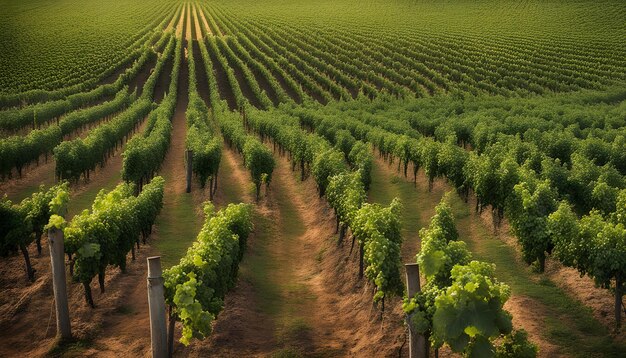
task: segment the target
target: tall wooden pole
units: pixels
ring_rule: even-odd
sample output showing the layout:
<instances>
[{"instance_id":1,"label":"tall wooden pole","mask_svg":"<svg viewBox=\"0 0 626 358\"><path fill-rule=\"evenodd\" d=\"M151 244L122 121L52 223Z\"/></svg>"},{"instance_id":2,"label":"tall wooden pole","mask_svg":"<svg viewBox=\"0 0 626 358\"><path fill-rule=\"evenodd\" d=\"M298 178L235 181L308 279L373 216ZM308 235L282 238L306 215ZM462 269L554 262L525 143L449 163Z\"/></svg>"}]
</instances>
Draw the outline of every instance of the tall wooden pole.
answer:
<instances>
[{"instance_id":1,"label":"tall wooden pole","mask_svg":"<svg viewBox=\"0 0 626 358\"><path fill-rule=\"evenodd\" d=\"M615 300L615 331L619 334L621 327L621 322L622 300L622 283L621 278L619 274L617 274L616 277Z\"/></svg>"},{"instance_id":2,"label":"tall wooden pole","mask_svg":"<svg viewBox=\"0 0 626 358\"><path fill-rule=\"evenodd\" d=\"M191 192L192 172L193 154L193 150L187 150L186 153L186 161L187 165L186 176L186 182L187 186L186 188L186 192L189 193Z\"/></svg>"},{"instance_id":3,"label":"tall wooden pole","mask_svg":"<svg viewBox=\"0 0 626 358\"><path fill-rule=\"evenodd\" d=\"M60 335L62 339L67 339L71 338L71 327L69 315L66 281L65 263L64 256L64 235L62 230L53 227L48 232L49 248L51 260L51 265L53 280L53 288L56 312L57 330L57 335Z\"/></svg>"},{"instance_id":4,"label":"tall wooden pole","mask_svg":"<svg viewBox=\"0 0 626 358\"><path fill-rule=\"evenodd\" d=\"M409 350L410 358L428 358L429 354L429 343L425 336L420 334L414 330L409 319L408 325L409 327ZM405 264L407 288L408 297L411 298L421 290L419 272L419 267L417 263L412 263L410 264Z\"/></svg>"},{"instance_id":5,"label":"tall wooden pole","mask_svg":"<svg viewBox=\"0 0 626 358\"><path fill-rule=\"evenodd\" d=\"M147 257L148 269L148 275L147 280L150 320L151 339L152 357L157 358L167 358L167 341L166 318L166 314L164 290L164 280L162 277L162 272L160 260L160 256Z\"/></svg>"}]
</instances>

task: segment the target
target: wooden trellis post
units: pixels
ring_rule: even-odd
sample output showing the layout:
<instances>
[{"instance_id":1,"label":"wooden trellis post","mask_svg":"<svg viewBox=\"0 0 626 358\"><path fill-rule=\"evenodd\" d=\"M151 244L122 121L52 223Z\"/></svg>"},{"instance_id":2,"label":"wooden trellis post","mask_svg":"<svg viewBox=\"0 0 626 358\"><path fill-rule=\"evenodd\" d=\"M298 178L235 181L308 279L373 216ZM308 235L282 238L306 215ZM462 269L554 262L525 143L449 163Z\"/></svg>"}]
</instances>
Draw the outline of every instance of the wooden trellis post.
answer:
<instances>
[{"instance_id":1,"label":"wooden trellis post","mask_svg":"<svg viewBox=\"0 0 626 358\"><path fill-rule=\"evenodd\" d=\"M56 312L57 330L57 335L60 335L62 339L67 339L71 338L71 327L69 315L66 281L64 253L64 234L62 230L52 227L48 232L49 248L51 260L51 265L53 280L53 288Z\"/></svg>"},{"instance_id":2,"label":"wooden trellis post","mask_svg":"<svg viewBox=\"0 0 626 358\"><path fill-rule=\"evenodd\" d=\"M187 183L186 189L186 193L191 193L192 176L193 150L187 150L186 153L186 161L187 165L186 176L186 185Z\"/></svg>"},{"instance_id":3,"label":"wooden trellis post","mask_svg":"<svg viewBox=\"0 0 626 358\"><path fill-rule=\"evenodd\" d=\"M409 350L410 358L428 358L429 354L429 342L425 337L414 330L409 319L408 325L409 327ZM410 299L421 290L419 272L419 265L415 262L410 264L405 264L408 296Z\"/></svg>"},{"instance_id":4,"label":"wooden trellis post","mask_svg":"<svg viewBox=\"0 0 626 358\"><path fill-rule=\"evenodd\" d=\"M166 317L166 312L164 290L164 280L162 276L162 270L160 260L160 256L147 257L148 269L147 285L148 291L148 295L150 318L151 344L153 358L167 358L167 340Z\"/></svg>"}]
</instances>

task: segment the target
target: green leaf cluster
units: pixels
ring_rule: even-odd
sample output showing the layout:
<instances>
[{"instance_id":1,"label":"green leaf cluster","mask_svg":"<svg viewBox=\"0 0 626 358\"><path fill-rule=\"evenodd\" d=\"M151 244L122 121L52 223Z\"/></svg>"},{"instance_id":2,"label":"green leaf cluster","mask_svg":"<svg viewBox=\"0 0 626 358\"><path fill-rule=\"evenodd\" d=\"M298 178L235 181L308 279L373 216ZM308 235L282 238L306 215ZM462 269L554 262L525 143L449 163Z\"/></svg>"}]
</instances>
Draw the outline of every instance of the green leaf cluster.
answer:
<instances>
[{"instance_id":1,"label":"green leaf cluster","mask_svg":"<svg viewBox=\"0 0 626 358\"><path fill-rule=\"evenodd\" d=\"M222 309L224 297L227 291L233 287L236 281L238 266L244 252L247 238L252 230L252 207L247 204L229 204L226 208L215 213L213 205L207 201L204 209L206 217L205 222L196 240L179 263L164 272L167 303L173 307L175 317L183 323L182 343L188 345L192 338L203 339L211 333L211 323Z\"/></svg>"},{"instance_id":2,"label":"green leaf cluster","mask_svg":"<svg viewBox=\"0 0 626 358\"><path fill-rule=\"evenodd\" d=\"M127 255L138 241L140 236L148 234L162 206L164 182L163 177L155 177L143 190L137 197L134 196L135 188L133 184L121 183L113 190L108 192L103 189L98 193L90 211L86 209L78 215L64 228L65 246L66 253L74 256L75 269L73 278L88 286L94 276L100 275L103 280L106 267L111 264L125 270ZM90 295L86 291L86 298Z\"/></svg>"}]
</instances>

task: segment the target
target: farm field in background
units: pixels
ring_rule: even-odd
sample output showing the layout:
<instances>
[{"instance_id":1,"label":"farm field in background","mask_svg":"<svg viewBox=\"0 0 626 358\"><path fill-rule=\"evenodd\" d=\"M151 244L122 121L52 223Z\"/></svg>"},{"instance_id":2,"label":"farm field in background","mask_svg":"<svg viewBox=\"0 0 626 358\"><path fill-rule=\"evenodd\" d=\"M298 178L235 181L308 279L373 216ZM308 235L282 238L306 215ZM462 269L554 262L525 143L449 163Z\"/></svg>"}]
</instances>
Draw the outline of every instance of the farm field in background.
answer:
<instances>
[{"instance_id":1,"label":"farm field in background","mask_svg":"<svg viewBox=\"0 0 626 358\"><path fill-rule=\"evenodd\" d=\"M525 357L621 357L626 351L624 327L626 276L626 7L621 1L390 1L216 0L10 1L0 0L0 261L0 356L150 356L152 351L146 258L160 255L164 292L149 297L165 301L168 343L172 356L267 357L409 357L409 331L424 336L428 356ZM56 295L65 276L70 333L62 333ZM404 263L419 266L418 293L407 287ZM63 251L51 262L58 244L54 235L62 235Z\"/></svg>"}]
</instances>

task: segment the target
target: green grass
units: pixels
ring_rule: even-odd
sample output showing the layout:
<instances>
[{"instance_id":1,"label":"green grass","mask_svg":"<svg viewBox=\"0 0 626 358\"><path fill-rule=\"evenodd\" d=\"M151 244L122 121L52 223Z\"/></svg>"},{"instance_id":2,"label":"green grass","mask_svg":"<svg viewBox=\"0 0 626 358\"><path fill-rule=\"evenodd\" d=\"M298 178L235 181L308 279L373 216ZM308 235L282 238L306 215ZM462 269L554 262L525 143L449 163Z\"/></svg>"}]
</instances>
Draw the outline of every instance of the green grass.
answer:
<instances>
[{"instance_id":1,"label":"green grass","mask_svg":"<svg viewBox=\"0 0 626 358\"><path fill-rule=\"evenodd\" d=\"M40 185L43 184L46 189L50 187L55 184L54 180L50 181L46 180L40 183L27 186L15 193L7 197L15 203L19 203L24 199L31 196L34 193L39 191Z\"/></svg>"},{"instance_id":2,"label":"green grass","mask_svg":"<svg viewBox=\"0 0 626 358\"><path fill-rule=\"evenodd\" d=\"M412 233L418 231L421 225L420 212L420 205L424 200L418 191L416 191L413 184L399 177L397 173L391 174L385 173L383 168L376 164L372 167L372 183L368 195L369 201L383 205L388 205L396 196L402 201L403 207L403 216L402 220L404 233Z\"/></svg>"},{"instance_id":3,"label":"green grass","mask_svg":"<svg viewBox=\"0 0 626 358\"><path fill-rule=\"evenodd\" d=\"M224 158L223 154L220 163L220 171L223 175L219 175L218 182L218 189L222 194L226 203L238 203L243 201L244 195L242 189L235 180L229 180L232 179L224 175L224 173L231 173L234 169L229 161ZM225 145L224 150L228 150Z\"/></svg>"},{"instance_id":4,"label":"green grass","mask_svg":"<svg viewBox=\"0 0 626 358\"><path fill-rule=\"evenodd\" d=\"M135 311L132 306L124 304L123 305L116 307L114 311L116 314L125 315L130 315L135 313Z\"/></svg>"},{"instance_id":5,"label":"green grass","mask_svg":"<svg viewBox=\"0 0 626 358\"><path fill-rule=\"evenodd\" d=\"M272 190L277 203L281 220L281 232L287 240L291 240L305 233L306 229L301 217L299 215L297 209L293 203L293 199L288 195L286 190L281 189L279 180L274 182L270 190Z\"/></svg>"},{"instance_id":6,"label":"green grass","mask_svg":"<svg viewBox=\"0 0 626 358\"><path fill-rule=\"evenodd\" d=\"M121 173L117 172L116 175L111 175L107 178L102 186L91 185L88 189L75 194L71 194L70 200L68 203L68 213L67 217L71 218L85 209L90 209L98 193L103 189L107 191L113 190L121 181ZM103 170L99 175L106 175L106 170Z\"/></svg>"},{"instance_id":7,"label":"green grass","mask_svg":"<svg viewBox=\"0 0 626 358\"><path fill-rule=\"evenodd\" d=\"M154 240L154 245L161 256L161 261L164 268L167 268L178 263L180 259L195 240L202 226L203 218L198 217L195 210L192 194L183 193L166 201L162 210L156 221L156 225L158 232L158 240Z\"/></svg>"},{"instance_id":8,"label":"green grass","mask_svg":"<svg viewBox=\"0 0 626 358\"><path fill-rule=\"evenodd\" d=\"M305 336L308 335L311 330L311 328L307 322L302 319L297 318L286 324L277 331L277 340L280 344L289 345L296 343L300 340Z\"/></svg>"},{"instance_id":9,"label":"green grass","mask_svg":"<svg viewBox=\"0 0 626 358\"><path fill-rule=\"evenodd\" d=\"M418 233L421 227L428 225L428 218L432 213L442 193L425 193L416 189L413 183L400 176L401 174L395 172L395 163L392 170L381 167L382 165L387 166L387 164L375 163L372 169L372 183L368 195L369 202L378 203L384 205L388 205L396 196L400 199L403 205L402 216L402 232L405 250L404 251L403 260L413 262L419 247L419 242Z\"/></svg>"},{"instance_id":10,"label":"green grass","mask_svg":"<svg viewBox=\"0 0 626 358\"><path fill-rule=\"evenodd\" d=\"M285 192L275 185L272 189L275 196L281 221L280 226L275 225L270 219L258 213L255 216L255 222L254 251L246 254L241 266L242 275L250 280L257 289L260 301L259 303L261 311L279 320L283 318L285 310L291 311L290 305L294 304L299 305L298 299L289 298L297 295L290 295L289 291L295 289L291 280L289 268L285 267L286 262L289 258L274 257L276 249L272 249L270 245L280 245L280 250L289 251L288 246L294 244L293 240L305 232L304 224L291 200L287 196ZM296 289L302 291L302 288Z\"/></svg>"},{"instance_id":11,"label":"green grass","mask_svg":"<svg viewBox=\"0 0 626 358\"><path fill-rule=\"evenodd\" d=\"M93 343L91 338L77 340L75 339L65 340L65 341L58 339L56 340L46 355L50 357L79 357L84 356L85 352Z\"/></svg>"},{"instance_id":12,"label":"green grass","mask_svg":"<svg viewBox=\"0 0 626 358\"><path fill-rule=\"evenodd\" d=\"M176 197L164 198L164 206L160 215L157 219L156 224L158 232L158 238L154 244L161 256L162 264L166 268L178 263L179 259L184 255L195 240L202 226L204 218L197 215L195 205L192 194L183 193ZM243 201L244 193L240 185L234 180L226 175L222 174L219 179L218 184L218 190L222 193L224 200L224 206L230 203L238 203ZM223 158L220 162L220 169L221 173L230 173L234 169L228 161ZM199 190L196 184L195 190ZM166 181L170 179L165 176Z\"/></svg>"},{"instance_id":13,"label":"green grass","mask_svg":"<svg viewBox=\"0 0 626 358\"><path fill-rule=\"evenodd\" d=\"M240 266L240 271L242 278L247 279L253 284L258 295L258 302L261 312L274 316L280 312L281 306L281 295L280 290L272 278L274 272L279 269L280 264L273 260L268 260L269 255L267 242L276 236L275 228L269 219L259 213L255 213L255 220L254 251L247 251Z\"/></svg>"},{"instance_id":14,"label":"green grass","mask_svg":"<svg viewBox=\"0 0 626 358\"><path fill-rule=\"evenodd\" d=\"M317 263L321 263L323 258L326 251L326 248L322 248L317 254L316 257L316 261Z\"/></svg>"},{"instance_id":15,"label":"green grass","mask_svg":"<svg viewBox=\"0 0 626 358\"><path fill-rule=\"evenodd\" d=\"M251 283L255 289L255 302L262 313L268 315L273 323L274 330L273 334L278 348L272 357L297 357L306 356L302 348L308 345L312 328L308 319L307 307L316 299L307 286L306 279L300 281L294 271L298 261L291 255L300 243L296 240L307 231L303 220L288 190L281 189L281 183L292 178L276 178L270 190L275 206L273 215L264 216L258 210L255 215L255 227L254 236L251 240L251 247L245 255L240 267L241 277ZM324 255L320 251L317 256Z\"/></svg>"},{"instance_id":16,"label":"green grass","mask_svg":"<svg viewBox=\"0 0 626 358\"><path fill-rule=\"evenodd\" d=\"M271 355L271 358L297 358L302 357L305 355L299 350L289 347L287 348L283 348L278 350Z\"/></svg>"}]
</instances>

